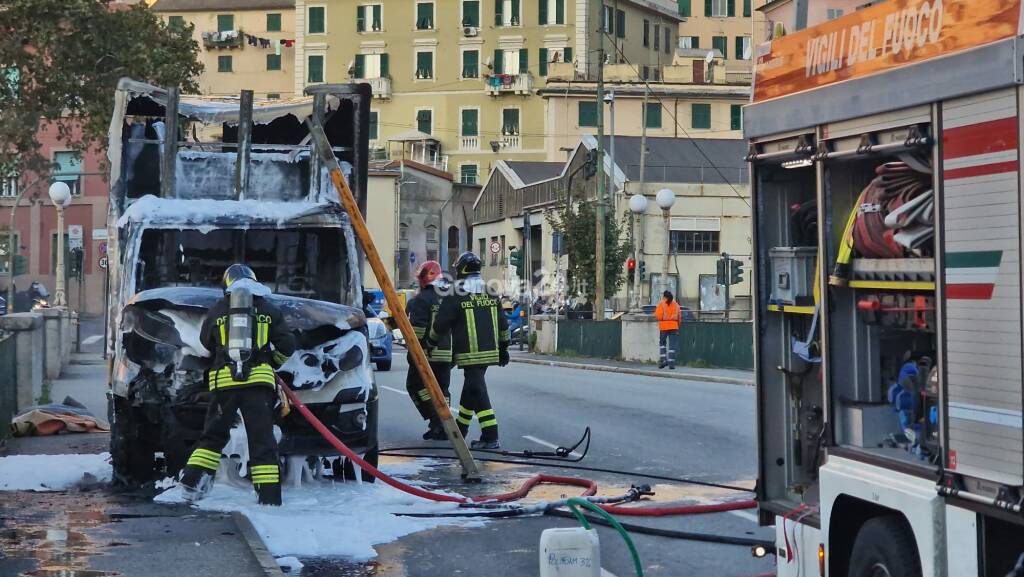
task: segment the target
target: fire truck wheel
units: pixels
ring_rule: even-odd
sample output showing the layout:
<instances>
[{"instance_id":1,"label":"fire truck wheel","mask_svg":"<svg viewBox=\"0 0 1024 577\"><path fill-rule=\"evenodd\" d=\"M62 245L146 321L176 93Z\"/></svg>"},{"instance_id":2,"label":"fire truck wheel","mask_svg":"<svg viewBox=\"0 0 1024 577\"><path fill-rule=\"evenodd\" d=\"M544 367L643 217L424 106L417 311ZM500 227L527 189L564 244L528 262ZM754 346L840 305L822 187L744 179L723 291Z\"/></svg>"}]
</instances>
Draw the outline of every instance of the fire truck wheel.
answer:
<instances>
[{"instance_id":1,"label":"fire truck wheel","mask_svg":"<svg viewBox=\"0 0 1024 577\"><path fill-rule=\"evenodd\" d=\"M852 577L922 577L922 572L918 553L912 530L902 518L897 516L883 516L869 519L860 529L854 542L848 574Z\"/></svg>"}]
</instances>

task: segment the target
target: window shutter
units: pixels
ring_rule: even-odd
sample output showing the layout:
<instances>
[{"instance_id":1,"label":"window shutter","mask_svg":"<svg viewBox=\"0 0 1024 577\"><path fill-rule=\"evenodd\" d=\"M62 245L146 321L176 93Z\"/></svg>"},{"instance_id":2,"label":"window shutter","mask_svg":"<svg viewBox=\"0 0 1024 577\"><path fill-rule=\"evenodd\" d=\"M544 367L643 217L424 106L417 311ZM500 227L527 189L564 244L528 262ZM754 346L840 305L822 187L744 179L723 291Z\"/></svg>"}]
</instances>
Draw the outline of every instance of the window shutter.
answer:
<instances>
[{"instance_id":1,"label":"window shutter","mask_svg":"<svg viewBox=\"0 0 1024 577\"><path fill-rule=\"evenodd\" d=\"M750 17L752 13L751 4L751 0L743 0L743 17Z\"/></svg>"},{"instance_id":2,"label":"window shutter","mask_svg":"<svg viewBox=\"0 0 1024 577\"><path fill-rule=\"evenodd\" d=\"M544 25L548 24L548 4L547 0L538 0L538 19L539 24Z\"/></svg>"},{"instance_id":3,"label":"window shutter","mask_svg":"<svg viewBox=\"0 0 1024 577\"><path fill-rule=\"evenodd\" d=\"M696 129L710 129L711 117L710 104L705 104L693 103L691 110L692 117L691 121L692 127Z\"/></svg>"},{"instance_id":4,"label":"window shutter","mask_svg":"<svg viewBox=\"0 0 1024 577\"><path fill-rule=\"evenodd\" d=\"M475 78L479 77L479 65L478 61L479 57L479 52L475 50L469 50L464 52L463 53L463 77L468 78Z\"/></svg>"},{"instance_id":5,"label":"window shutter","mask_svg":"<svg viewBox=\"0 0 1024 577\"><path fill-rule=\"evenodd\" d=\"M692 16L691 4L691 0L677 0L678 7L678 11L679 15L684 17L688 17Z\"/></svg>"},{"instance_id":6,"label":"window shutter","mask_svg":"<svg viewBox=\"0 0 1024 577\"><path fill-rule=\"evenodd\" d=\"M511 0L511 7L512 13L510 19L518 24L522 24L521 20L520 0Z\"/></svg>"},{"instance_id":7,"label":"window shutter","mask_svg":"<svg viewBox=\"0 0 1024 577\"><path fill-rule=\"evenodd\" d=\"M662 107L660 103L654 103L646 105L645 124L646 128L662 128Z\"/></svg>"},{"instance_id":8,"label":"window shutter","mask_svg":"<svg viewBox=\"0 0 1024 577\"><path fill-rule=\"evenodd\" d=\"M705 16L708 17L712 16L712 0L705 0Z\"/></svg>"},{"instance_id":9,"label":"window shutter","mask_svg":"<svg viewBox=\"0 0 1024 577\"><path fill-rule=\"evenodd\" d=\"M565 24L565 0L556 0L556 24Z\"/></svg>"},{"instance_id":10,"label":"window shutter","mask_svg":"<svg viewBox=\"0 0 1024 577\"><path fill-rule=\"evenodd\" d=\"M699 49L700 47L700 40L698 36L693 36L695 37L691 37L691 47L695 49Z\"/></svg>"},{"instance_id":11,"label":"window shutter","mask_svg":"<svg viewBox=\"0 0 1024 577\"><path fill-rule=\"evenodd\" d=\"M503 0L495 0L495 26L503 26Z\"/></svg>"},{"instance_id":12,"label":"window shutter","mask_svg":"<svg viewBox=\"0 0 1024 577\"><path fill-rule=\"evenodd\" d=\"M565 47L563 50L563 61L571 63L573 62L573 49L570 47Z\"/></svg>"},{"instance_id":13,"label":"window shutter","mask_svg":"<svg viewBox=\"0 0 1024 577\"><path fill-rule=\"evenodd\" d=\"M480 27L480 5L478 0L469 1L463 2L463 26Z\"/></svg>"},{"instance_id":14,"label":"window shutter","mask_svg":"<svg viewBox=\"0 0 1024 577\"><path fill-rule=\"evenodd\" d=\"M734 58L738 59L742 59L744 51L743 48L743 36L739 36L735 38L735 44L734 46L735 50L734 54Z\"/></svg>"},{"instance_id":15,"label":"window shutter","mask_svg":"<svg viewBox=\"0 0 1024 577\"><path fill-rule=\"evenodd\" d=\"M464 109L462 112L462 136L478 136L478 111L474 109Z\"/></svg>"},{"instance_id":16,"label":"window shutter","mask_svg":"<svg viewBox=\"0 0 1024 577\"><path fill-rule=\"evenodd\" d=\"M728 0L727 5L727 14L730 18L735 16L735 0Z\"/></svg>"},{"instance_id":17,"label":"window shutter","mask_svg":"<svg viewBox=\"0 0 1024 577\"><path fill-rule=\"evenodd\" d=\"M363 79L365 74L365 56L362 54L355 54L354 73L354 78Z\"/></svg>"},{"instance_id":18,"label":"window shutter","mask_svg":"<svg viewBox=\"0 0 1024 577\"><path fill-rule=\"evenodd\" d=\"M583 127L592 127L597 125L597 106L595 101L578 101L578 126Z\"/></svg>"},{"instance_id":19,"label":"window shutter","mask_svg":"<svg viewBox=\"0 0 1024 577\"><path fill-rule=\"evenodd\" d=\"M727 37L721 36L714 36L712 39L712 49L716 49L721 52L723 59L728 58L727 45Z\"/></svg>"},{"instance_id":20,"label":"window shutter","mask_svg":"<svg viewBox=\"0 0 1024 577\"><path fill-rule=\"evenodd\" d=\"M731 115L731 121L730 125L732 130L738 130L742 129L742 105L733 104L730 109Z\"/></svg>"},{"instance_id":21,"label":"window shutter","mask_svg":"<svg viewBox=\"0 0 1024 577\"><path fill-rule=\"evenodd\" d=\"M625 38L626 16L624 11L618 10L616 12L616 22L615 26L616 28L615 33L617 38Z\"/></svg>"},{"instance_id":22,"label":"window shutter","mask_svg":"<svg viewBox=\"0 0 1024 577\"><path fill-rule=\"evenodd\" d=\"M359 5L361 6L357 6L357 17L356 28L358 32L366 32L366 6Z\"/></svg>"},{"instance_id":23,"label":"window shutter","mask_svg":"<svg viewBox=\"0 0 1024 577\"><path fill-rule=\"evenodd\" d=\"M503 51L500 49L496 49L494 53L493 72L496 74L504 74L503 61Z\"/></svg>"},{"instance_id":24,"label":"window shutter","mask_svg":"<svg viewBox=\"0 0 1024 577\"><path fill-rule=\"evenodd\" d=\"M519 73L524 74L529 72L528 55L528 49L524 48L519 50Z\"/></svg>"},{"instance_id":25,"label":"window shutter","mask_svg":"<svg viewBox=\"0 0 1024 577\"><path fill-rule=\"evenodd\" d=\"M380 73L381 77L389 77L389 55L386 53L381 53L380 56Z\"/></svg>"},{"instance_id":26,"label":"window shutter","mask_svg":"<svg viewBox=\"0 0 1024 577\"><path fill-rule=\"evenodd\" d=\"M381 12L382 8L381 5L372 5L372 30L377 31L382 30L382 25Z\"/></svg>"},{"instance_id":27,"label":"window shutter","mask_svg":"<svg viewBox=\"0 0 1024 577\"><path fill-rule=\"evenodd\" d=\"M548 72L548 50L545 48L540 48L538 53L539 65L539 73L541 77L547 76Z\"/></svg>"}]
</instances>

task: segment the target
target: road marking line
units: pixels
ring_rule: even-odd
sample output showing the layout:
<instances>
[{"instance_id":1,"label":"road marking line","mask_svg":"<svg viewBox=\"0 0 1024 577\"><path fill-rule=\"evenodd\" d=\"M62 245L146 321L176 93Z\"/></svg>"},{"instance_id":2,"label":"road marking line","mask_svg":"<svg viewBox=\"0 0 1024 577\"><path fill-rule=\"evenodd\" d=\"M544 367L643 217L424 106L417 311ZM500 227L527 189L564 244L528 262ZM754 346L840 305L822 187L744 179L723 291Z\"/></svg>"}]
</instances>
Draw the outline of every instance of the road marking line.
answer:
<instances>
[{"instance_id":1,"label":"road marking line","mask_svg":"<svg viewBox=\"0 0 1024 577\"><path fill-rule=\"evenodd\" d=\"M378 387L403 395L408 395L408 392L403 390L396 389L388 386L382 385L378 385Z\"/></svg>"},{"instance_id":2,"label":"road marking line","mask_svg":"<svg viewBox=\"0 0 1024 577\"><path fill-rule=\"evenodd\" d=\"M559 448L559 446L530 435L526 435L521 438L549 448L554 450ZM574 451L568 454L576 458L582 458L582 455Z\"/></svg>"},{"instance_id":3,"label":"road marking line","mask_svg":"<svg viewBox=\"0 0 1024 577\"><path fill-rule=\"evenodd\" d=\"M90 345L99 341L104 337L101 335L92 335L82 340L81 345Z\"/></svg>"}]
</instances>

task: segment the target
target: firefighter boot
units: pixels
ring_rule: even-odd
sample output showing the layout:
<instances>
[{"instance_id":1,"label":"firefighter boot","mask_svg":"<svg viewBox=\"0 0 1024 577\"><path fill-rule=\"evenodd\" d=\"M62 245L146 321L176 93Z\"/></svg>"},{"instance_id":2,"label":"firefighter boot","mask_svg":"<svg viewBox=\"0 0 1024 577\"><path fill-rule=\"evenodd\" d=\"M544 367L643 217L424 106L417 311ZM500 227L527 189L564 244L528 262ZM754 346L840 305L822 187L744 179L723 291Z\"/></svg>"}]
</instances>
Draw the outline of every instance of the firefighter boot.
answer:
<instances>
[{"instance_id":1,"label":"firefighter boot","mask_svg":"<svg viewBox=\"0 0 1024 577\"><path fill-rule=\"evenodd\" d=\"M185 469L180 482L183 497L186 502L192 503L203 499L213 486L215 477L214 473L202 468L188 465Z\"/></svg>"},{"instance_id":2,"label":"firefighter boot","mask_svg":"<svg viewBox=\"0 0 1024 577\"><path fill-rule=\"evenodd\" d=\"M428 430L422 436L424 440L442 441L447 440L447 435L440 421L437 417L431 417Z\"/></svg>"},{"instance_id":3,"label":"firefighter boot","mask_svg":"<svg viewBox=\"0 0 1024 577\"><path fill-rule=\"evenodd\" d=\"M280 483L262 483L253 485L258 495L258 501L259 505L282 506L282 496Z\"/></svg>"}]
</instances>

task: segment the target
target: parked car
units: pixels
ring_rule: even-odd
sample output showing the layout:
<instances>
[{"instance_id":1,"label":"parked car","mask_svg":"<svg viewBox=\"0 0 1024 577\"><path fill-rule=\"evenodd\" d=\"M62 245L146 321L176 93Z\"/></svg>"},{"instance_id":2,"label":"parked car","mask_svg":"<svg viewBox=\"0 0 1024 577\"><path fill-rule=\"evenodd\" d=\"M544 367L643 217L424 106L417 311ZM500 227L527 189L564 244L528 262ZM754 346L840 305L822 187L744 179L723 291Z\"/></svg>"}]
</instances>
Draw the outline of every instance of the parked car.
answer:
<instances>
[{"instance_id":1,"label":"parked car","mask_svg":"<svg viewBox=\"0 0 1024 577\"><path fill-rule=\"evenodd\" d=\"M370 358L378 371L389 371L392 365L393 335L387 323L388 313L373 306L370 302L365 308L370 348Z\"/></svg>"},{"instance_id":2,"label":"parked car","mask_svg":"<svg viewBox=\"0 0 1024 577\"><path fill-rule=\"evenodd\" d=\"M5 298L1 296L0 297L0 316L8 314L7 313L7 303Z\"/></svg>"}]
</instances>

